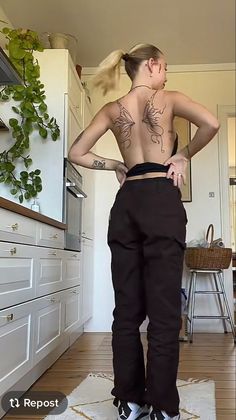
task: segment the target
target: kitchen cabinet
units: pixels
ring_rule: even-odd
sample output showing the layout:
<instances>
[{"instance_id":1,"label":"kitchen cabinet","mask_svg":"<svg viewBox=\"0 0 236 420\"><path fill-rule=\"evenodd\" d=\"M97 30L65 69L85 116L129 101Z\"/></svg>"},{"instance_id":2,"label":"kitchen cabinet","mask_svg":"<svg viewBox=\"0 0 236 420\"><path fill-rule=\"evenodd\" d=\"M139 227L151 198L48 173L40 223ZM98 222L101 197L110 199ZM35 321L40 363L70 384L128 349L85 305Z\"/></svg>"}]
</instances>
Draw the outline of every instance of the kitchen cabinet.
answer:
<instances>
[{"instance_id":1,"label":"kitchen cabinet","mask_svg":"<svg viewBox=\"0 0 236 420\"><path fill-rule=\"evenodd\" d=\"M7 309L0 311L0 347L1 351L0 364L0 396L30 370L33 365L33 349L32 345L33 339L33 319L32 315L33 307L32 301L28 303L11 307Z\"/></svg>"},{"instance_id":2,"label":"kitchen cabinet","mask_svg":"<svg viewBox=\"0 0 236 420\"><path fill-rule=\"evenodd\" d=\"M37 297L49 294L53 292L58 291L64 288L63 268L64 250L40 247L37 251L37 260L36 258L37 269L35 281L36 283L36 297Z\"/></svg>"},{"instance_id":3,"label":"kitchen cabinet","mask_svg":"<svg viewBox=\"0 0 236 420\"><path fill-rule=\"evenodd\" d=\"M82 315L82 269L81 265L82 253L64 249L64 230L4 209L0 208L0 218L1 222L0 243L0 355L0 395L17 386L18 382L24 381L22 391L27 389L83 332ZM7 226L18 223L18 231L15 235ZM0 417L5 413L0 408ZM22 242L25 238L26 243L18 243L17 239ZM8 238L16 240L9 243Z\"/></svg>"},{"instance_id":4,"label":"kitchen cabinet","mask_svg":"<svg viewBox=\"0 0 236 420\"><path fill-rule=\"evenodd\" d=\"M39 363L48 357L53 361L53 353L63 344L57 357L81 334L78 327L81 325L81 298L80 285L72 288L48 295L22 304L16 305L0 311L0 347L1 351L0 366L0 396L2 395L33 369L37 369L35 379L29 382L28 387L43 373L42 368L39 368ZM2 413L0 409L0 418Z\"/></svg>"},{"instance_id":5,"label":"kitchen cabinet","mask_svg":"<svg viewBox=\"0 0 236 420\"><path fill-rule=\"evenodd\" d=\"M81 268L81 261L83 257L83 255L79 252L72 251L66 250L68 251L63 251L63 256L64 260L63 265L64 268L63 279L64 288L66 288L81 284L81 279L82 275Z\"/></svg>"},{"instance_id":6,"label":"kitchen cabinet","mask_svg":"<svg viewBox=\"0 0 236 420\"><path fill-rule=\"evenodd\" d=\"M87 194L87 198L83 200L83 214L82 225L83 227L82 232L82 236L90 239L94 239L94 225L95 193L96 170L78 167L79 172L83 171L83 188L86 194ZM93 116L90 105L86 98L84 105L84 127L87 127L92 120ZM96 153L96 144L92 149L93 152Z\"/></svg>"},{"instance_id":7,"label":"kitchen cabinet","mask_svg":"<svg viewBox=\"0 0 236 420\"><path fill-rule=\"evenodd\" d=\"M85 93L83 88L79 77L69 55L68 56L69 65L68 68L68 87L67 91L70 98L71 104L71 108L75 109L74 110L75 116L79 123L81 127L83 127L84 111L84 101Z\"/></svg>"},{"instance_id":8,"label":"kitchen cabinet","mask_svg":"<svg viewBox=\"0 0 236 420\"><path fill-rule=\"evenodd\" d=\"M34 364L37 364L40 360L46 356L59 345L61 338L61 322L62 302L60 294L52 294L36 300L34 307L35 322L34 331Z\"/></svg>"},{"instance_id":9,"label":"kitchen cabinet","mask_svg":"<svg viewBox=\"0 0 236 420\"><path fill-rule=\"evenodd\" d=\"M83 321L81 317L82 315L82 306L81 289L79 285L67 291L64 291L63 296L63 320L62 329L63 327L62 333L68 337L69 341L70 346L78 337L78 327L82 325Z\"/></svg>"},{"instance_id":10,"label":"kitchen cabinet","mask_svg":"<svg viewBox=\"0 0 236 420\"><path fill-rule=\"evenodd\" d=\"M0 242L0 309L1 309L35 298L35 281L34 283L36 267L35 261L37 249L33 246L27 246L22 244L7 242Z\"/></svg>"},{"instance_id":11,"label":"kitchen cabinet","mask_svg":"<svg viewBox=\"0 0 236 420\"><path fill-rule=\"evenodd\" d=\"M0 240L5 241L21 243L28 244L35 244L36 228L36 224L34 220L25 217L21 215L1 208L0 211Z\"/></svg>"},{"instance_id":12,"label":"kitchen cabinet","mask_svg":"<svg viewBox=\"0 0 236 420\"><path fill-rule=\"evenodd\" d=\"M83 255L82 264L82 276L83 280L82 285L82 322L83 324L89 320L92 316L93 312L93 300L94 288L93 284L94 274L93 269L94 271L94 251L93 240L82 238L82 251Z\"/></svg>"},{"instance_id":13,"label":"kitchen cabinet","mask_svg":"<svg viewBox=\"0 0 236 420\"><path fill-rule=\"evenodd\" d=\"M64 231L55 227L47 225L47 224L37 222L36 237L36 245L43 246L60 248L64 248Z\"/></svg>"},{"instance_id":14,"label":"kitchen cabinet","mask_svg":"<svg viewBox=\"0 0 236 420\"><path fill-rule=\"evenodd\" d=\"M81 119L78 119L78 118L75 106L73 105L72 101L68 95L65 95L65 132L67 136L67 140L65 143L65 147L64 154L67 158L70 147L80 133L81 132L83 131L83 127Z\"/></svg>"}]
</instances>

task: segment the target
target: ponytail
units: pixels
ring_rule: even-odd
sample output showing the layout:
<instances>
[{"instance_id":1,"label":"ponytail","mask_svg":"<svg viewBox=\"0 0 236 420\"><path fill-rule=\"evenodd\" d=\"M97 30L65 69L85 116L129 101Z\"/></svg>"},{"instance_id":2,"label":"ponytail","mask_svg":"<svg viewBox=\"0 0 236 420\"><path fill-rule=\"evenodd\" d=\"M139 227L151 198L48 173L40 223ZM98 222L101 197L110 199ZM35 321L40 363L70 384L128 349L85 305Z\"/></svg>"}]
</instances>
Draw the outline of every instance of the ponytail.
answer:
<instances>
[{"instance_id":1,"label":"ponytail","mask_svg":"<svg viewBox=\"0 0 236 420\"><path fill-rule=\"evenodd\" d=\"M93 78L93 85L96 87L100 87L103 91L104 96L110 90L115 89L119 80L120 76L120 71L121 59L124 59L125 63L125 69L127 74L132 81L134 79L138 71L141 62L150 58L154 58L156 61L163 53L157 47L151 44L138 44L132 47L128 53L124 53L122 49L116 50L111 53L101 62L95 75Z\"/></svg>"},{"instance_id":2,"label":"ponytail","mask_svg":"<svg viewBox=\"0 0 236 420\"><path fill-rule=\"evenodd\" d=\"M107 56L99 65L98 69L93 79L93 84L95 87L99 87L103 90L103 95L106 95L109 90L115 89L119 80L120 76L120 72L121 60L125 54L123 50L119 49L114 51Z\"/></svg>"}]
</instances>

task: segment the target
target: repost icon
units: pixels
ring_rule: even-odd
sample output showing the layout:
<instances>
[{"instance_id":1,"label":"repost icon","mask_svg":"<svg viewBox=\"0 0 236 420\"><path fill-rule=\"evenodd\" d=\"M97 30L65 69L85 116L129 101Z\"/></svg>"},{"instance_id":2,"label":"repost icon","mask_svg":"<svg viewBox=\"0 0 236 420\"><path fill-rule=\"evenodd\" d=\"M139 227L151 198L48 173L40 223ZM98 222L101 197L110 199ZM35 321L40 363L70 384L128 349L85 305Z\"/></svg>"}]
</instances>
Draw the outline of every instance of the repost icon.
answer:
<instances>
[{"instance_id":1,"label":"repost icon","mask_svg":"<svg viewBox=\"0 0 236 420\"><path fill-rule=\"evenodd\" d=\"M68 401L66 396L62 393L57 391L29 391L24 393L21 391L9 391L3 395L1 401L1 405L4 411L7 412L10 410L10 415L38 415L36 414L45 415L49 414L54 415L63 413L66 409L68 405Z\"/></svg>"}]
</instances>

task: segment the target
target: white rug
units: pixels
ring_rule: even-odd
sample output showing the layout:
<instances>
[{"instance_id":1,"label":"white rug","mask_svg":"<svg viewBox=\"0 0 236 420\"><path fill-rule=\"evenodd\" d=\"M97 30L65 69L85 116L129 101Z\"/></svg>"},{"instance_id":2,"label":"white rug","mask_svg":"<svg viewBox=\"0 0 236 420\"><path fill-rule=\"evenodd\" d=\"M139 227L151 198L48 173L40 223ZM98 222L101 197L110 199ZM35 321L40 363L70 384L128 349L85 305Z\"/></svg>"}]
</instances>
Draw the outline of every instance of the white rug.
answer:
<instances>
[{"instance_id":1,"label":"white rug","mask_svg":"<svg viewBox=\"0 0 236 420\"><path fill-rule=\"evenodd\" d=\"M67 410L60 415L49 415L43 420L82 420L86 419L91 420L117 420L117 409L113 404L114 397L110 393L113 386L113 376L101 373L94 374L90 373L82 383L76 388L72 392L68 397L68 405ZM180 397L180 406L181 420L199 419L204 420L216 420L215 405L215 385L213 380L200 380L191 378L187 381L177 379L177 384Z\"/></svg>"}]
</instances>

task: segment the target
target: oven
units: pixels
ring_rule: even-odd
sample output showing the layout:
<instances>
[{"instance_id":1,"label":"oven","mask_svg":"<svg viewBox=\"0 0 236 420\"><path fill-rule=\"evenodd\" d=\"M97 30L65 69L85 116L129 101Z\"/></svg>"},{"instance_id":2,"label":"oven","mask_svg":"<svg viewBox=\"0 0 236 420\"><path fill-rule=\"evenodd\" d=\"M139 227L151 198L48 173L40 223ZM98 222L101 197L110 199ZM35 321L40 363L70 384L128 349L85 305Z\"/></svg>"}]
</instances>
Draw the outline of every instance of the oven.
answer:
<instances>
[{"instance_id":1,"label":"oven","mask_svg":"<svg viewBox=\"0 0 236 420\"><path fill-rule=\"evenodd\" d=\"M66 157L64 160L64 180L63 189L64 187L63 196L63 222L67 224L67 228L65 231L65 249L77 251L81 251L81 241L82 221L82 217L83 199L88 196L83 192L82 187L82 176Z\"/></svg>"}]
</instances>

